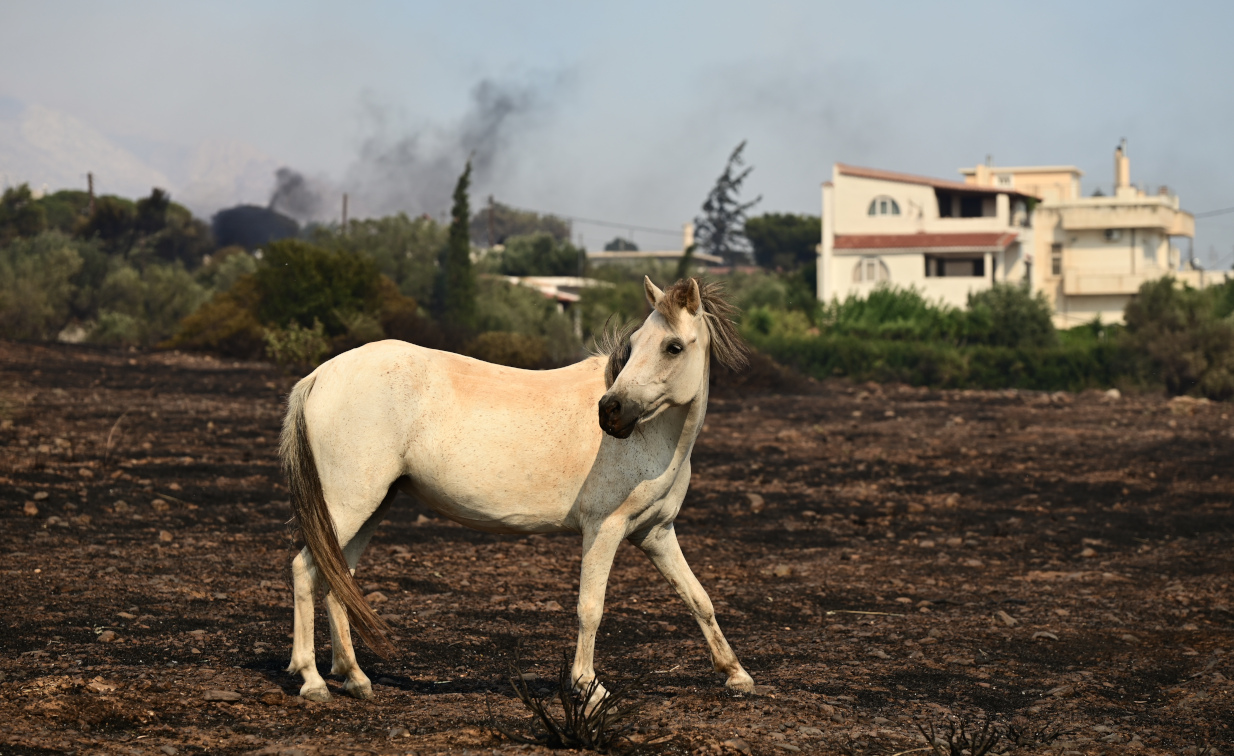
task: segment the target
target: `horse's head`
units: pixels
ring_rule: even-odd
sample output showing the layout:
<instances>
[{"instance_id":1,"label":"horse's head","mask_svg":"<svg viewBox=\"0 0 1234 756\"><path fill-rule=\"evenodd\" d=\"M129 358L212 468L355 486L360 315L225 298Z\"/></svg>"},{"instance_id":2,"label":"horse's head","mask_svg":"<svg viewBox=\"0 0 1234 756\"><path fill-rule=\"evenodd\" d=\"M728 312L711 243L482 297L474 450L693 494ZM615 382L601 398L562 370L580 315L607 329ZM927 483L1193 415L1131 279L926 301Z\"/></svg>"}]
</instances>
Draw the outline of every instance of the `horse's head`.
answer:
<instances>
[{"instance_id":1,"label":"horse's head","mask_svg":"<svg viewBox=\"0 0 1234 756\"><path fill-rule=\"evenodd\" d=\"M643 324L626 339L619 339L610 357L606 377L610 387L599 402L599 420L601 428L610 435L622 439L629 437L640 423L648 421L669 407L689 404L706 389L711 355L732 369L744 366L746 349L729 317L735 310L722 299L720 285L712 283L701 286L695 278L679 281L663 292L645 276L644 285L647 298L653 309Z\"/></svg>"}]
</instances>

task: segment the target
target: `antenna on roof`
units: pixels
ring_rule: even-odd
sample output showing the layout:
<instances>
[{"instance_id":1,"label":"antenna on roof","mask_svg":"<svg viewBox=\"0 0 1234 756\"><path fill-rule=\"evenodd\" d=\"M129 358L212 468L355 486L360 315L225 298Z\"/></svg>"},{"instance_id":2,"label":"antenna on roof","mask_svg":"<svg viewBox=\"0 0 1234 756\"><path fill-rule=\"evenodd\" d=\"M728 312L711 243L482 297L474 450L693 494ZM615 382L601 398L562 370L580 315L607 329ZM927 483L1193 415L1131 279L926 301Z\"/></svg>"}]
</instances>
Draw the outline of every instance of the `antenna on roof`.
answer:
<instances>
[{"instance_id":1,"label":"antenna on roof","mask_svg":"<svg viewBox=\"0 0 1234 756\"><path fill-rule=\"evenodd\" d=\"M987 153L986 158L986 165L987 167L992 166L992 155Z\"/></svg>"}]
</instances>

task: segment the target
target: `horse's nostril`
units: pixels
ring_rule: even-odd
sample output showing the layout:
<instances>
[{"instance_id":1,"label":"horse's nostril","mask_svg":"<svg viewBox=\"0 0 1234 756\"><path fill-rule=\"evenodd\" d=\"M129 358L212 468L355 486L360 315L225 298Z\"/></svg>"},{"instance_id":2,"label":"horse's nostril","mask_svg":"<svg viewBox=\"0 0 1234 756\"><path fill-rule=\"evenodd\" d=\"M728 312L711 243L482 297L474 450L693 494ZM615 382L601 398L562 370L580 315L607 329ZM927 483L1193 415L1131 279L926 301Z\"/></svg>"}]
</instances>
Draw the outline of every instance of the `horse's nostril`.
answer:
<instances>
[{"instance_id":1,"label":"horse's nostril","mask_svg":"<svg viewBox=\"0 0 1234 756\"><path fill-rule=\"evenodd\" d=\"M601 403L600 409L603 414L610 417L620 413L621 409L621 402L615 398L610 398Z\"/></svg>"}]
</instances>

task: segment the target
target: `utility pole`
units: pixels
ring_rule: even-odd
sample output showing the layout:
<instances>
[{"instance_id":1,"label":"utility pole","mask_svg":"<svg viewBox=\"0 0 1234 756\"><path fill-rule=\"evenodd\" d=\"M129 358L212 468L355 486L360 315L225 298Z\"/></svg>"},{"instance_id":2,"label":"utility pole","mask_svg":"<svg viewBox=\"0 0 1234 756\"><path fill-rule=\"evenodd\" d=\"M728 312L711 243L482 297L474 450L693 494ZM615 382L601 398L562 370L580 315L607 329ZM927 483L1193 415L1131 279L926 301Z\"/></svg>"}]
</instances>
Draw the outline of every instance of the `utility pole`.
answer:
<instances>
[{"instance_id":1,"label":"utility pole","mask_svg":"<svg viewBox=\"0 0 1234 756\"><path fill-rule=\"evenodd\" d=\"M495 244L495 210L494 197L490 194L488 197L488 211L487 215L488 237L488 245L491 249Z\"/></svg>"},{"instance_id":2,"label":"utility pole","mask_svg":"<svg viewBox=\"0 0 1234 756\"><path fill-rule=\"evenodd\" d=\"M93 215L95 207L94 181L92 172L88 172L87 176L88 180L88 192L89 202L88 209L90 214Z\"/></svg>"},{"instance_id":3,"label":"utility pole","mask_svg":"<svg viewBox=\"0 0 1234 756\"><path fill-rule=\"evenodd\" d=\"M342 194L341 230L345 236L347 232L348 216L348 202L349 198L347 193Z\"/></svg>"}]
</instances>

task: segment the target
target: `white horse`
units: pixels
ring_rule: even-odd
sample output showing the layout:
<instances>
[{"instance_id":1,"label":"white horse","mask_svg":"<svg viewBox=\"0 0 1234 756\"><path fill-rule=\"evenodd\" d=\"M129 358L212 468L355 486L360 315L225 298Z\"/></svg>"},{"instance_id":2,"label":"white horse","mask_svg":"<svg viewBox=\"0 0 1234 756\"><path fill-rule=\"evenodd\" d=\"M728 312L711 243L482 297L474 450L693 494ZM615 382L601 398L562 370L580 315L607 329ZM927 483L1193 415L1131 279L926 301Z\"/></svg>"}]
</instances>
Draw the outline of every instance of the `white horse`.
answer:
<instances>
[{"instance_id":1,"label":"white horse","mask_svg":"<svg viewBox=\"0 0 1234 756\"><path fill-rule=\"evenodd\" d=\"M579 632L571 679L580 689L594 680L593 653L611 563L623 538L639 547L682 598L703 631L716 670L726 675L728 689L750 693L754 685L717 626L712 602L684 560L673 526L689 484L691 451L705 419L711 356L733 368L745 363L745 348L729 318L734 310L721 298L719 286L688 279L662 291L645 277L645 293L654 310L636 331L617 334L603 354L558 370L527 372L395 341L373 343L333 358L296 384L290 395L280 450L297 524L307 545L293 560L294 638L289 672L303 675L302 697L321 702L331 697L315 665L313 591L324 581L333 652L332 674L346 676L344 691L360 699L373 696L370 681L358 666L349 634L349 621L369 646L382 655L391 651L384 624L360 594L353 577L358 560L398 490L403 490L455 522L493 533L581 532L583 551L578 604Z\"/></svg>"}]
</instances>

